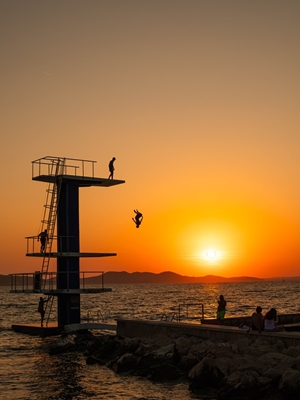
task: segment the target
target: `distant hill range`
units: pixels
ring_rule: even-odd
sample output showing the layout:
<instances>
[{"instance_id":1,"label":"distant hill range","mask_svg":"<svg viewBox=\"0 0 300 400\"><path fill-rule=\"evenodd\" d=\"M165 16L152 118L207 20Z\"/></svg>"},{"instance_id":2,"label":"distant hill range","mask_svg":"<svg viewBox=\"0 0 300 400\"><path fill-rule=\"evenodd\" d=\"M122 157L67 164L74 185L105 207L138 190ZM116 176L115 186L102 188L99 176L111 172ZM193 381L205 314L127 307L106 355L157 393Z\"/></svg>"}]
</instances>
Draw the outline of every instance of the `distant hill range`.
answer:
<instances>
[{"instance_id":1,"label":"distant hill range","mask_svg":"<svg viewBox=\"0 0 300 400\"><path fill-rule=\"evenodd\" d=\"M251 281L257 281L261 279L249 277L224 278L219 276L209 275L202 277L193 277L185 276L171 272L163 272L158 274L147 272L139 272L129 273L124 271L122 272L108 272L104 274L104 283L116 284L121 283L125 284L138 283L202 283L224 282ZM92 280L96 278L90 278Z\"/></svg>"},{"instance_id":2,"label":"distant hill range","mask_svg":"<svg viewBox=\"0 0 300 400\"><path fill-rule=\"evenodd\" d=\"M124 271L118 272L111 271L104 274L104 284L140 284L179 283L214 283L237 282L255 282L267 280L287 280L300 280L300 277L280 277L264 279L246 276L225 278L220 276L210 275L199 277L192 277L184 276L171 272L163 272L158 274L147 272L139 272L129 273ZM102 276L98 275L90 278L85 277L85 283L90 284L102 284ZM0 286L10 286L10 275L0 275Z\"/></svg>"}]
</instances>

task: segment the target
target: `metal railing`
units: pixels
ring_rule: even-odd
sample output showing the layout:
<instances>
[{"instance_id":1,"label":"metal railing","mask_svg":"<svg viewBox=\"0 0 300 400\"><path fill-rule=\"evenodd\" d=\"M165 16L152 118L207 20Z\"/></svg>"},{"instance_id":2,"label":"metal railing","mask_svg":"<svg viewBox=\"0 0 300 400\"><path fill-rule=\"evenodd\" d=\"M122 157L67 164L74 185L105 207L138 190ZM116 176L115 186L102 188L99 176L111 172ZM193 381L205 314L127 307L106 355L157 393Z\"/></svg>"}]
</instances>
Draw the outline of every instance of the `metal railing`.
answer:
<instances>
[{"instance_id":1,"label":"metal railing","mask_svg":"<svg viewBox=\"0 0 300 400\"><path fill-rule=\"evenodd\" d=\"M26 254L32 254L39 253L41 249L36 250L36 246L40 247L40 244L36 244L40 241L38 241L38 236L36 235L34 236L29 236L25 237L26 241ZM56 241L56 246L54 247L53 252L58 252L57 248L62 248L62 241L66 239L67 238L72 238L75 236L62 236L56 237L58 236L53 236L51 240ZM60 252L61 254L69 251ZM47 254L47 250L46 252L43 254Z\"/></svg>"},{"instance_id":2,"label":"metal railing","mask_svg":"<svg viewBox=\"0 0 300 400\"><path fill-rule=\"evenodd\" d=\"M104 315L101 310L97 310L96 315L89 310L87 313L87 322L90 323L90 322L95 323L103 322L103 323L107 321L107 315Z\"/></svg>"},{"instance_id":3,"label":"metal railing","mask_svg":"<svg viewBox=\"0 0 300 400\"><path fill-rule=\"evenodd\" d=\"M191 320L199 320L200 324L202 319L204 319L204 304L202 303L185 303L183 304L179 304L178 307L178 313L175 312L165 313L160 316L161 321L174 321L179 322Z\"/></svg>"},{"instance_id":4,"label":"metal railing","mask_svg":"<svg viewBox=\"0 0 300 400\"><path fill-rule=\"evenodd\" d=\"M53 175L52 171L53 161L59 160L63 160L64 164L61 169L60 175L65 175L81 177L90 177L94 178L94 173L95 163L98 161L80 159L48 156L32 161L32 178L44 175L49 176Z\"/></svg>"},{"instance_id":5,"label":"metal railing","mask_svg":"<svg viewBox=\"0 0 300 400\"><path fill-rule=\"evenodd\" d=\"M170 319L171 323L173 321L179 322L178 316L179 315L175 313L171 313L169 316L167 313L164 313L161 317L161 321L169 321Z\"/></svg>"},{"instance_id":6,"label":"metal railing","mask_svg":"<svg viewBox=\"0 0 300 400\"><path fill-rule=\"evenodd\" d=\"M185 315L185 318L187 319L191 319L198 320L198 318L200 323L202 318L203 320L204 318L204 304L202 303L188 303L186 304L179 304L178 309L178 322L180 322L181 321L183 316ZM200 316L196 314L191 315L189 314L190 310L193 306L194 310L196 306L197 308L197 312L199 309L198 307L202 308L201 309L201 314ZM182 314L185 308L186 312L185 314Z\"/></svg>"},{"instance_id":7,"label":"metal railing","mask_svg":"<svg viewBox=\"0 0 300 400\"><path fill-rule=\"evenodd\" d=\"M66 288L65 286L64 290L68 290L72 289L70 286L70 275L73 274L79 275L79 289L86 289L88 284L89 285L91 284L87 283L87 275L96 274L100 275L100 286L103 291L104 287L104 271L79 271L81 272L63 271L58 273L56 272L48 272L42 276L41 271L36 271L32 273L26 273L10 274L11 280L11 292L27 292L40 293L46 291L55 291L57 288L57 278L58 274L66 275L67 281ZM41 280L43 280L44 285L41 285Z\"/></svg>"}]
</instances>

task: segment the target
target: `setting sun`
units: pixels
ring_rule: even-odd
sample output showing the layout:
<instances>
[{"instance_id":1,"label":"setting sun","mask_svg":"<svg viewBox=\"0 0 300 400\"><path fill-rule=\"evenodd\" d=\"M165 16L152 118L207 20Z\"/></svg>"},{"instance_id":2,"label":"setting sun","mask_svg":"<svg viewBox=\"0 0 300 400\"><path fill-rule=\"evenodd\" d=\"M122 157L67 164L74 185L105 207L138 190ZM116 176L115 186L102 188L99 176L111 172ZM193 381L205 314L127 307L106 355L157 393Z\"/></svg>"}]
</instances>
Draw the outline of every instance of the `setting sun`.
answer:
<instances>
[{"instance_id":1,"label":"setting sun","mask_svg":"<svg viewBox=\"0 0 300 400\"><path fill-rule=\"evenodd\" d=\"M212 260L216 258L217 256L217 252L214 250L207 250L205 253L206 258L210 260Z\"/></svg>"},{"instance_id":2,"label":"setting sun","mask_svg":"<svg viewBox=\"0 0 300 400\"><path fill-rule=\"evenodd\" d=\"M200 258L203 260L210 262L216 262L214 261L220 260L221 252L215 249L211 248L203 250L200 254Z\"/></svg>"}]
</instances>

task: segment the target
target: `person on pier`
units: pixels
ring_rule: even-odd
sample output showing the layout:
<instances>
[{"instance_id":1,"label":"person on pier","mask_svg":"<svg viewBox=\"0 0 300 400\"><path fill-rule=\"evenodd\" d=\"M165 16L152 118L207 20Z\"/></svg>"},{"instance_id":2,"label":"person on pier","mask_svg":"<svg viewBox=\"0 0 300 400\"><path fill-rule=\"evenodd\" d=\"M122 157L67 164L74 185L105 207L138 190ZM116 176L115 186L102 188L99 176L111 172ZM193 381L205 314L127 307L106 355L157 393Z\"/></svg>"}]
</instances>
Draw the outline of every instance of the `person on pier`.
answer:
<instances>
[{"instance_id":1,"label":"person on pier","mask_svg":"<svg viewBox=\"0 0 300 400\"><path fill-rule=\"evenodd\" d=\"M219 298L218 302L217 315L217 320L221 321L224 320L225 315L226 311L226 304L227 304L226 300L225 300L223 295L220 295Z\"/></svg>"},{"instance_id":2,"label":"person on pier","mask_svg":"<svg viewBox=\"0 0 300 400\"><path fill-rule=\"evenodd\" d=\"M277 322L277 313L275 308L271 308L266 314L264 318L264 331L267 332L272 332L285 331L285 329L283 325L278 325Z\"/></svg>"},{"instance_id":3,"label":"person on pier","mask_svg":"<svg viewBox=\"0 0 300 400\"><path fill-rule=\"evenodd\" d=\"M250 326L248 332L252 329L252 331L258 331L260 334L264 327L264 322L262 313L262 309L259 305L258 307L257 305L256 312L253 313L251 317L251 321Z\"/></svg>"}]
</instances>

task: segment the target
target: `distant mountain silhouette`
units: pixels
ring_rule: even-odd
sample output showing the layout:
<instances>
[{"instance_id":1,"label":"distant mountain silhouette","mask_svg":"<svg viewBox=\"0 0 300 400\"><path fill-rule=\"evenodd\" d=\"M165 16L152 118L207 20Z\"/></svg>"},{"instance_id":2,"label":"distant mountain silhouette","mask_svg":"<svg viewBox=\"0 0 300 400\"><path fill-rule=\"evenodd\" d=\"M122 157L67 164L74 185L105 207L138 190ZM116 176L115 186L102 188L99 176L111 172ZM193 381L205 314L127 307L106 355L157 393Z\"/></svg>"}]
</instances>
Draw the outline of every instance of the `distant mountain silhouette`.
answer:
<instances>
[{"instance_id":1,"label":"distant mountain silhouette","mask_svg":"<svg viewBox=\"0 0 300 400\"><path fill-rule=\"evenodd\" d=\"M201 277L190 277L181 275L168 271L157 274L149 272L139 272L129 273L125 271L120 272L116 271L112 271L104 273L104 284L143 284L150 283L148 284L163 283L212 283L235 282L253 282L269 280L278 281L300 280L300 276L290 277L277 277L264 279L260 278L244 276L227 278L213 275L208 275ZM90 278L85 278L85 283L93 285L94 284L102 284L102 276L98 275ZM11 282L11 277L8 275L0 275L0 286L10 286ZM21 277L18 277L18 284L21 284Z\"/></svg>"},{"instance_id":2,"label":"distant mountain silhouette","mask_svg":"<svg viewBox=\"0 0 300 400\"><path fill-rule=\"evenodd\" d=\"M259 281L263 279L252 277L240 277L226 278L219 276L209 275L202 277L192 277L184 276L168 271L157 274L148 272L139 272L129 273L125 271L119 272L112 271L104 273L104 282L108 284L125 284L148 283L206 283L229 282L238 282ZM102 277L98 276L99 277L92 277L87 279L86 282L92 284L101 283Z\"/></svg>"}]
</instances>

